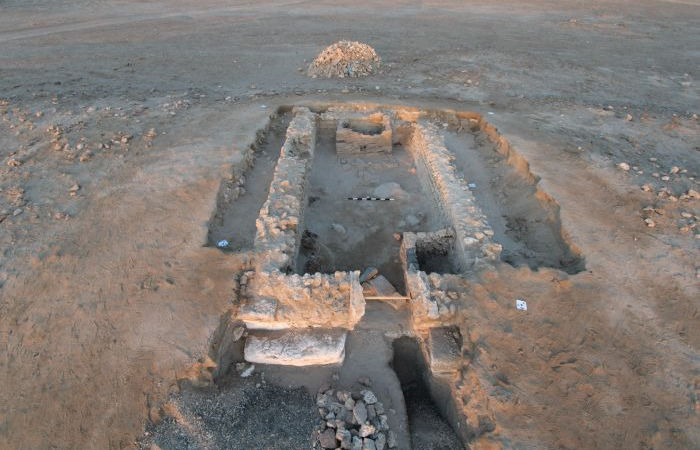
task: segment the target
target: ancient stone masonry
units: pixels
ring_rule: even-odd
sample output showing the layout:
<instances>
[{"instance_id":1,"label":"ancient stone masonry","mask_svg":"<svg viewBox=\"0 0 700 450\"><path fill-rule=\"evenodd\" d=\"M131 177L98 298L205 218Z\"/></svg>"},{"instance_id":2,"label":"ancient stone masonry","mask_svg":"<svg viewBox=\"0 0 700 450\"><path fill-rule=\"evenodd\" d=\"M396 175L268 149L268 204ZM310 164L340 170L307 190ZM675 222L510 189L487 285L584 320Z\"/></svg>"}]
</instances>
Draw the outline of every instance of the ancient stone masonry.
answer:
<instances>
[{"instance_id":1,"label":"ancient stone masonry","mask_svg":"<svg viewBox=\"0 0 700 450\"><path fill-rule=\"evenodd\" d=\"M487 223L485 217L478 207L466 183L458 177L452 163L453 157L445 146L444 139L435 125L422 120L414 125L407 147L414 154L414 158L423 164L418 164L422 177L427 179L436 201L440 206L448 221L452 225L455 235L455 249L460 270L475 269L491 266L499 258L501 246L492 241L493 232Z\"/></svg>"},{"instance_id":2,"label":"ancient stone masonry","mask_svg":"<svg viewBox=\"0 0 700 450\"><path fill-rule=\"evenodd\" d=\"M355 331L365 314L366 301L382 301L401 311L401 337L412 341L407 354L419 355L421 370L409 360L409 372L421 374L433 398L465 443L487 422L488 408L475 399L469 407L484 413L466 420L460 389L480 390L469 370L469 332L465 326L463 306L468 295L464 277L493 269L500 259L503 236L494 233L474 196L484 194L466 181L472 151L492 151L506 156L505 163L527 175L523 181L535 186L537 179L527 170L527 162L513 151L506 140L478 114L469 112L422 110L408 107L364 104L328 104L291 107L291 118L266 197L260 196L250 269L239 278L238 307L233 311L236 325L245 324L244 358L248 363L295 366L344 364L347 342L356 343ZM317 441L324 448L383 448L396 443L386 425L363 415L364 399L357 413L350 391L325 390L320 395L319 411L324 422L317 431ZM374 306L357 334L368 331L376 318ZM469 142L485 135L493 148L470 147ZM531 189L539 197L547 196L540 190ZM353 346L349 358L358 358ZM494 189L484 183L481 189Z\"/></svg>"},{"instance_id":3,"label":"ancient stone masonry","mask_svg":"<svg viewBox=\"0 0 700 450\"><path fill-rule=\"evenodd\" d=\"M296 266L304 232L304 210L309 201L311 171L319 133L325 146L330 141L338 158L386 157L392 155L396 145L407 152L416 168L412 172L436 207L437 215L425 231L404 231L396 235L401 240L399 255L406 297L396 292L395 299L406 299L411 312L411 325L430 369L436 376L453 373L460 367L461 339L458 332L460 299L452 289L466 273L487 270L497 263L502 247L492 239L494 234L466 182L455 167L453 150L446 147L445 138L448 129L477 131L487 125L478 114L449 111L440 112L374 105L316 105L311 107L293 107L293 114L267 196L256 223L253 270L246 273L240 284L240 302L236 317L250 329L245 356L251 362L293 365L320 364L339 364L344 358L343 347L347 331L355 328L365 313L365 296L359 275L366 267L328 273L308 273Z\"/></svg>"},{"instance_id":4,"label":"ancient stone masonry","mask_svg":"<svg viewBox=\"0 0 700 450\"><path fill-rule=\"evenodd\" d=\"M401 257L407 291L409 292L412 315L412 323L415 330L424 330L434 326L439 326L451 323L456 319L457 303L448 297L446 293L440 289L440 280L445 276L434 273L427 273L419 266L418 248L429 245L441 251L444 244L452 239L452 232L448 230L443 230L438 232L426 233L404 233L401 248Z\"/></svg>"},{"instance_id":5,"label":"ancient stone masonry","mask_svg":"<svg viewBox=\"0 0 700 450\"><path fill-rule=\"evenodd\" d=\"M262 207L256 223L257 230L253 248L257 256L257 270L262 272L277 270L286 271L292 269L300 238L299 225L303 212L305 197L304 193L309 169L315 147L316 131L315 115L306 108L294 108L294 116L287 130L287 134L269 191L268 199Z\"/></svg>"},{"instance_id":6,"label":"ancient stone masonry","mask_svg":"<svg viewBox=\"0 0 700 450\"><path fill-rule=\"evenodd\" d=\"M352 118L348 118L337 121L336 140L336 150L339 155L357 155L373 153L391 153L392 149L392 133L390 120L387 116L381 113L375 113L364 117Z\"/></svg>"},{"instance_id":7,"label":"ancient stone masonry","mask_svg":"<svg viewBox=\"0 0 700 450\"><path fill-rule=\"evenodd\" d=\"M341 363L344 353L336 350L344 347L345 335L344 329L352 329L364 314L364 300L359 282L359 272L337 272L333 274L288 275L293 271L301 237L299 228L306 200L305 192L311 163L315 148L317 116L306 108L298 107L293 110L294 116L287 130L286 140L280 154L268 195L256 223L257 230L254 244L255 258L255 271L246 274L246 284L241 286L241 302L237 316L252 330L291 330L286 334L271 336L264 331L252 335L246 342L246 357L253 361L293 365ZM308 328L324 328L328 331L313 331Z\"/></svg>"},{"instance_id":8,"label":"ancient stone masonry","mask_svg":"<svg viewBox=\"0 0 700 450\"><path fill-rule=\"evenodd\" d=\"M248 328L268 330L290 328L319 327L353 329L364 313L364 300L359 282L359 272L337 272L333 274L321 274L289 275L276 271L259 271L250 280L247 289L247 301L239 308L239 318L247 324Z\"/></svg>"}]
</instances>

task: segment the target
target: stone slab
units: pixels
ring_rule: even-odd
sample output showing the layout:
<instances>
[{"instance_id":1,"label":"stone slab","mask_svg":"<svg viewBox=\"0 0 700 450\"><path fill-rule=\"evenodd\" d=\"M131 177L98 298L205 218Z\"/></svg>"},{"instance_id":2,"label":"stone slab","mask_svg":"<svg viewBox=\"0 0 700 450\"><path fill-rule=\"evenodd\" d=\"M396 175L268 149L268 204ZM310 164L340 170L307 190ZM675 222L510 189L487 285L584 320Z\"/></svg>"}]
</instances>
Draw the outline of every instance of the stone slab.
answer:
<instances>
[{"instance_id":1,"label":"stone slab","mask_svg":"<svg viewBox=\"0 0 700 450\"><path fill-rule=\"evenodd\" d=\"M247 338L244 349L244 357L246 361L257 364L265 364L299 366L341 364L345 355L345 343L348 331L332 329L317 329L303 330L295 329L282 332L253 332Z\"/></svg>"},{"instance_id":2,"label":"stone slab","mask_svg":"<svg viewBox=\"0 0 700 450\"><path fill-rule=\"evenodd\" d=\"M460 333L457 327L438 327L429 329L428 338L428 353L431 373L447 373L454 372L459 370L462 362L461 352L462 340Z\"/></svg>"}]
</instances>

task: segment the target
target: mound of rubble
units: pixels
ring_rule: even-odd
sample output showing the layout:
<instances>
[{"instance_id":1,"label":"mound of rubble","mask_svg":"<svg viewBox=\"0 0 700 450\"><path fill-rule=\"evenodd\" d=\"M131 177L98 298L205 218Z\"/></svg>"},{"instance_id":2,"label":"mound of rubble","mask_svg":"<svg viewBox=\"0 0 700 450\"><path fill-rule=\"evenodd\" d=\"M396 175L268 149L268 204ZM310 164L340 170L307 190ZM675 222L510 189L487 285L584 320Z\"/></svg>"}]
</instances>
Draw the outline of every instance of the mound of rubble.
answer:
<instances>
[{"instance_id":1,"label":"mound of rubble","mask_svg":"<svg viewBox=\"0 0 700 450\"><path fill-rule=\"evenodd\" d=\"M372 74L380 67L381 60L373 48L369 45L354 41L340 41L331 45L322 51L310 65L307 74L311 77L333 78L360 77Z\"/></svg>"},{"instance_id":2,"label":"mound of rubble","mask_svg":"<svg viewBox=\"0 0 700 450\"><path fill-rule=\"evenodd\" d=\"M389 429L388 421L383 405L369 388L358 391L351 391L328 389L322 390L317 395L317 407L322 419L318 432L318 437L315 448L328 449L373 450L383 450L387 448L397 448L395 433Z\"/></svg>"}]
</instances>

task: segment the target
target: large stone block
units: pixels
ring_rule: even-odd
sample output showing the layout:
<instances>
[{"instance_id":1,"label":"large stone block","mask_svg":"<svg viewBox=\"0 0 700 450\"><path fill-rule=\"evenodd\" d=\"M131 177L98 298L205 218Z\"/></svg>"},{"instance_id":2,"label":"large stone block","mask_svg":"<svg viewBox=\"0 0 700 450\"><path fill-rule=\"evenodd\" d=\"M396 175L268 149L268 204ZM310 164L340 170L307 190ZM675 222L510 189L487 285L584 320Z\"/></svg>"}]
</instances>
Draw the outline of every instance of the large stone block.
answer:
<instances>
[{"instance_id":1,"label":"large stone block","mask_svg":"<svg viewBox=\"0 0 700 450\"><path fill-rule=\"evenodd\" d=\"M343 362L345 354L345 343L347 334L346 330L330 329L313 329L303 330L295 329L282 332L254 332L249 335L245 343L244 354L245 360L252 363L299 366L339 364Z\"/></svg>"},{"instance_id":2,"label":"large stone block","mask_svg":"<svg viewBox=\"0 0 700 450\"><path fill-rule=\"evenodd\" d=\"M461 355L462 339L458 327L439 327L430 329L428 335L428 347L427 345L428 358L431 372L435 374L455 372L460 369L462 359Z\"/></svg>"}]
</instances>

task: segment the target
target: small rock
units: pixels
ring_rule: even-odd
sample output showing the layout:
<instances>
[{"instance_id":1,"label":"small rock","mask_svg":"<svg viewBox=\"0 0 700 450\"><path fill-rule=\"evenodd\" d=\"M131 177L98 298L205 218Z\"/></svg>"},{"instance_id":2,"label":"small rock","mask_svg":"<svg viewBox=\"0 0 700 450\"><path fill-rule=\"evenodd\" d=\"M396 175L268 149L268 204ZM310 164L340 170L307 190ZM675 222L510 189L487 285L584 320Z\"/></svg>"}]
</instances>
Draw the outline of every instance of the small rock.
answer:
<instances>
[{"instance_id":1,"label":"small rock","mask_svg":"<svg viewBox=\"0 0 700 450\"><path fill-rule=\"evenodd\" d=\"M319 435L319 442L322 448L327 449L336 449L336 430L328 428Z\"/></svg>"},{"instance_id":2,"label":"small rock","mask_svg":"<svg viewBox=\"0 0 700 450\"><path fill-rule=\"evenodd\" d=\"M360 276L359 281L361 283L372 279L376 277L379 273L378 269L374 267L369 267L364 270Z\"/></svg>"},{"instance_id":3,"label":"small rock","mask_svg":"<svg viewBox=\"0 0 700 450\"><path fill-rule=\"evenodd\" d=\"M375 394L370 390L362 390L361 393L366 404L371 405L377 402L377 398Z\"/></svg>"},{"instance_id":4,"label":"small rock","mask_svg":"<svg viewBox=\"0 0 700 450\"><path fill-rule=\"evenodd\" d=\"M366 423L361 425L359 432L360 436L364 438L369 436L375 433L376 429L374 425L368 424Z\"/></svg>"},{"instance_id":5,"label":"small rock","mask_svg":"<svg viewBox=\"0 0 700 450\"><path fill-rule=\"evenodd\" d=\"M22 163L21 161L11 157L11 158L8 159L7 164L10 167L19 167Z\"/></svg>"},{"instance_id":6,"label":"small rock","mask_svg":"<svg viewBox=\"0 0 700 450\"><path fill-rule=\"evenodd\" d=\"M354 450L362 450L363 443L362 439L357 436L353 436L352 441L352 445L351 449Z\"/></svg>"},{"instance_id":7,"label":"small rock","mask_svg":"<svg viewBox=\"0 0 700 450\"><path fill-rule=\"evenodd\" d=\"M342 225L335 223L334 222L331 226L331 227L335 232L339 234L344 235L346 234L346 229Z\"/></svg>"},{"instance_id":8,"label":"small rock","mask_svg":"<svg viewBox=\"0 0 700 450\"><path fill-rule=\"evenodd\" d=\"M369 405L368 407L367 405L367 415L369 420L372 421L377 415L376 411L373 405Z\"/></svg>"},{"instance_id":9,"label":"small rock","mask_svg":"<svg viewBox=\"0 0 700 450\"><path fill-rule=\"evenodd\" d=\"M663 181L669 181L670 179L670 177L666 175L667 176L662 176L661 179Z\"/></svg>"},{"instance_id":10,"label":"small rock","mask_svg":"<svg viewBox=\"0 0 700 450\"><path fill-rule=\"evenodd\" d=\"M691 218L694 216L690 213L686 212L681 212L681 216L684 218Z\"/></svg>"},{"instance_id":11,"label":"small rock","mask_svg":"<svg viewBox=\"0 0 700 450\"><path fill-rule=\"evenodd\" d=\"M397 446L397 440L396 435L394 431L388 431L387 436L387 446L390 448L396 448Z\"/></svg>"},{"instance_id":12,"label":"small rock","mask_svg":"<svg viewBox=\"0 0 700 450\"><path fill-rule=\"evenodd\" d=\"M23 211L23 209L21 208L16 208L13 212L13 216L17 216L21 214Z\"/></svg>"},{"instance_id":13,"label":"small rock","mask_svg":"<svg viewBox=\"0 0 700 450\"><path fill-rule=\"evenodd\" d=\"M679 172L680 170L680 168L676 166L673 166L670 170L670 172L671 174L675 174Z\"/></svg>"},{"instance_id":14,"label":"small rock","mask_svg":"<svg viewBox=\"0 0 700 450\"><path fill-rule=\"evenodd\" d=\"M626 117L626 121L633 121L634 118L633 117L631 114L627 114Z\"/></svg>"},{"instance_id":15,"label":"small rock","mask_svg":"<svg viewBox=\"0 0 700 450\"><path fill-rule=\"evenodd\" d=\"M350 411L354 411L353 410L355 406L355 401L352 397L348 397L350 398L347 398L344 404L345 408Z\"/></svg>"},{"instance_id":16,"label":"small rock","mask_svg":"<svg viewBox=\"0 0 700 450\"><path fill-rule=\"evenodd\" d=\"M656 226L655 222L651 219L649 218L645 218L644 221L648 227L652 228Z\"/></svg>"},{"instance_id":17,"label":"small rock","mask_svg":"<svg viewBox=\"0 0 700 450\"><path fill-rule=\"evenodd\" d=\"M233 338L234 342L240 340L243 335L245 331L245 327L242 326L238 326L234 328L233 333Z\"/></svg>"},{"instance_id":18,"label":"small rock","mask_svg":"<svg viewBox=\"0 0 700 450\"><path fill-rule=\"evenodd\" d=\"M393 233L393 238L397 241L401 241L401 234L399 233Z\"/></svg>"},{"instance_id":19,"label":"small rock","mask_svg":"<svg viewBox=\"0 0 700 450\"><path fill-rule=\"evenodd\" d=\"M653 187L649 184L645 184L641 186L641 189L645 192L649 192L653 191Z\"/></svg>"},{"instance_id":20,"label":"small rock","mask_svg":"<svg viewBox=\"0 0 700 450\"><path fill-rule=\"evenodd\" d=\"M622 162L617 165L617 166L620 170L627 171L631 170L630 169L630 165L624 162Z\"/></svg>"},{"instance_id":21,"label":"small rock","mask_svg":"<svg viewBox=\"0 0 700 450\"><path fill-rule=\"evenodd\" d=\"M353 416L356 422L361 425L365 423L367 419L367 411L364 402L358 401L353 409Z\"/></svg>"},{"instance_id":22,"label":"small rock","mask_svg":"<svg viewBox=\"0 0 700 450\"><path fill-rule=\"evenodd\" d=\"M370 387L372 386L372 382L370 377L366 376L362 376L357 379L358 383L366 387Z\"/></svg>"},{"instance_id":23,"label":"small rock","mask_svg":"<svg viewBox=\"0 0 700 450\"><path fill-rule=\"evenodd\" d=\"M389 281L382 275L379 275L374 278L366 282L362 283L363 291L364 295L369 296L392 296L397 295L397 291Z\"/></svg>"},{"instance_id":24,"label":"small rock","mask_svg":"<svg viewBox=\"0 0 700 450\"><path fill-rule=\"evenodd\" d=\"M377 402L374 406L375 410L378 415L384 414L385 410L384 412L383 404L381 402Z\"/></svg>"},{"instance_id":25,"label":"small rock","mask_svg":"<svg viewBox=\"0 0 700 450\"><path fill-rule=\"evenodd\" d=\"M384 450L387 441L386 436L382 433L378 433L375 439L375 443L376 447L377 450Z\"/></svg>"},{"instance_id":26,"label":"small rock","mask_svg":"<svg viewBox=\"0 0 700 450\"><path fill-rule=\"evenodd\" d=\"M351 396L349 392L345 391L339 391L341 390L337 391L336 396L340 402L345 403L349 397L350 399L351 397Z\"/></svg>"},{"instance_id":27,"label":"small rock","mask_svg":"<svg viewBox=\"0 0 700 450\"><path fill-rule=\"evenodd\" d=\"M700 193L692 189L689 189L686 195L691 198L696 199L700 199Z\"/></svg>"},{"instance_id":28,"label":"small rock","mask_svg":"<svg viewBox=\"0 0 700 450\"><path fill-rule=\"evenodd\" d=\"M80 189L81 188L80 185L76 184L75 184L69 188L69 192L71 196L75 196Z\"/></svg>"},{"instance_id":29,"label":"small rock","mask_svg":"<svg viewBox=\"0 0 700 450\"><path fill-rule=\"evenodd\" d=\"M253 365L249 365L251 366L247 368L241 372L240 377L245 378L249 377L253 372L255 368L255 366Z\"/></svg>"},{"instance_id":30,"label":"small rock","mask_svg":"<svg viewBox=\"0 0 700 450\"><path fill-rule=\"evenodd\" d=\"M362 450L376 450L376 446L374 440L366 437L363 440Z\"/></svg>"},{"instance_id":31,"label":"small rock","mask_svg":"<svg viewBox=\"0 0 700 450\"><path fill-rule=\"evenodd\" d=\"M382 414L383 415L379 415L379 429L382 430L388 430L389 428L388 422L388 418L386 415Z\"/></svg>"},{"instance_id":32,"label":"small rock","mask_svg":"<svg viewBox=\"0 0 700 450\"><path fill-rule=\"evenodd\" d=\"M337 431L335 436L336 440L340 441L340 448L345 449L352 449L352 436L350 432L344 429L339 428Z\"/></svg>"}]
</instances>

